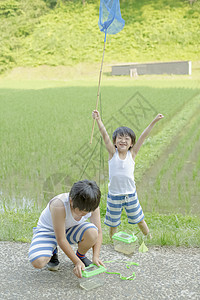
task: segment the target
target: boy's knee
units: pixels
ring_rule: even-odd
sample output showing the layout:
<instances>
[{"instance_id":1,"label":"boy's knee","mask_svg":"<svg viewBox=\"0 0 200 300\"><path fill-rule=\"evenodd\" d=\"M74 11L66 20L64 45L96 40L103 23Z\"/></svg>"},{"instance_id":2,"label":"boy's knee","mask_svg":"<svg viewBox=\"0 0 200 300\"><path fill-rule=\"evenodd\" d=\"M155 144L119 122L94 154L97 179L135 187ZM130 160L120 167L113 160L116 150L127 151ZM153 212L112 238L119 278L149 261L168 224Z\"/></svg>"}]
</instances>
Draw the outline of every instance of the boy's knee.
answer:
<instances>
[{"instance_id":1,"label":"boy's knee","mask_svg":"<svg viewBox=\"0 0 200 300\"><path fill-rule=\"evenodd\" d=\"M98 237L98 233L97 229L93 228L89 228L89 229L85 231L83 238L83 239L88 241L90 243L94 245L96 242Z\"/></svg>"},{"instance_id":2,"label":"boy's knee","mask_svg":"<svg viewBox=\"0 0 200 300\"><path fill-rule=\"evenodd\" d=\"M49 262L50 258L51 257L41 257L37 259L32 262L31 263L34 268L41 269Z\"/></svg>"},{"instance_id":3,"label":"boy's knee","mask_svg":"<svg viewBox=\"0 0 200 300\"><path fill-rule=\"evenodd\" d=\"M144 219L138 223L139 226L142 225L146 223L144 220Z\"/></svg>"}]
</instances>

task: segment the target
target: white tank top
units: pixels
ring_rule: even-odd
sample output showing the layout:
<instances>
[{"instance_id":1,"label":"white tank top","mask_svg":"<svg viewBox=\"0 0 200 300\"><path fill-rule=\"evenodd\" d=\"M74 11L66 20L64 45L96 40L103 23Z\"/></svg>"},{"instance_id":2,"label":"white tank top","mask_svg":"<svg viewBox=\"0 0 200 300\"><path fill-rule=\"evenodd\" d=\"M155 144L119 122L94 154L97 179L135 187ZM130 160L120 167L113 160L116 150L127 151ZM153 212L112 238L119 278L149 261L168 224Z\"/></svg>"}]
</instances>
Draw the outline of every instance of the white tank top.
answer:
<instances>
[{"instance_id":1,"label":"white tank top","mask_svg":"<svg viewBox=\"0 0 200 300\"><path fill-rule=\"evenodd\" d=\"M41 214L39 220L38 219L37 229L44 229L52 231L54 231L51 214L49 206L50 202L55 199L60 199L63 203L65 208L66 214L65 225L65 229L67 229L74 226L86 221L91 215L91 213L89 213L84 216L78 221L75 220L72 215L70 205L69 197L69 193L64 193L54 197L48 204Z\"/></svg>"},{"instance_id":2,"label":"white tank top","mask_svg":"<svg viewBox=\"0 0 200 300\"><path fill-rule=\"evenodd\" d=\"M136 189L134 178L134 171L135 163L133 159L130 151L128 151L125 159L124 160L120 159L119 154L117 149L116 151L112 158L108 161L109 165L109 182L108 186L109 190L109 193L113 195L124 195L134 193Z\"/></svg>"}]
</instances>

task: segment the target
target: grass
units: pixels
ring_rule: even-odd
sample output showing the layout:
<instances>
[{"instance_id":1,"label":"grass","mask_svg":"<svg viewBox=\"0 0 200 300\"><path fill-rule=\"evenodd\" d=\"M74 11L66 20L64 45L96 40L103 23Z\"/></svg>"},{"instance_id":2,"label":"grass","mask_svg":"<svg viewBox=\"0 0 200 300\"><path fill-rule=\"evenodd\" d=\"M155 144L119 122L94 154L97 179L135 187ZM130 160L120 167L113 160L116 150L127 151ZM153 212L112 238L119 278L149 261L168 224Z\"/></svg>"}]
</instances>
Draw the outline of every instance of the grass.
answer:
<instances>
[{"instance_id":1,"label":"grass","mask_svg":"<svg viewBox=\"0 0 200 300\"><path fill-rule=\"evenodd\" d=\"M5 79L0 81L0 101L2 109L0 113L2 122L1 131L1 153L4 158L0 163L0 176L2 184L1 196L0 231L0 240L8 240L30 242L32 235L32 227L36 225L41 211L52 196L69 188L74 180L78 180L90 157L90 162L83 176L100 182L102 193L101 210L102 224L104 235L104 243L109 243L108 232L108 227L103 224L106 207L107 179L107 154L104 148L100 158L100 149L99 134L96 127L93 145L89 146L91 123L91 113L96 99L96 80L69 81L65 82L57 81L14 81ZM200 221L196 211L192 214L191 207L191 192L195 190L198 196L199 186L199 156L195 157L196 164L191 169L191 175L184 179L188 193L182 197L181 180L181 173L185 166L184 161L189 159L188 154L199 142L198 118L195 113L198 109L199 101L199 83L198 79L191 81L187 76L180 80L179 78L153 77L135 81L125 78L116 78L104 77L101 91L103 116L108 132L122 123L134 128L138 136L152 119L154 114L161 112L165 115L165 119L154 130L141 149L137 158L135 175L138 189L145 178L145 174L161 159L162 163L159 169L156 185L151 192L155 202L150 210L151 203L148 196L148 207L145 201L146 192L140 191L140 200L145 213L145 217L153 236L153 240L147 243L155 245L200 246L199 235ZM173 199L179 208L187 207L186 214L182 214L179 209L172 208L162 189L166 182L168 191L173 191ZM121 230L137 233L140 243L142 238L136 226L128 225L126 216L123 212ZM177 146L169 156L162 157L178 135ZM134 114L133 107L140 117L137 123L129 118L130 112ZM169 166L173 166L171 179L166 181L166 176ZM138 98L144 104L147 112L140 107L138 111ZM161 199L169 210L165 214L160 201ZM184 146L187 141L194 146L190 148ZM156 193L160 188L161 194Z\"/></svg>"},{"instance_id":2,"label":"grass","mask_svg":"<svg viewBox=\"0 0 200 300\"><path fill-rule=\"evenodd\" d=\"M32 209L31 211L27 209L20 209L16 208L9 210L5 209L3 213L0 213L0 222L1 226L0 235L0 240L10 241L21 242L27 242L25 243L31 242L33 230L33 227L37 226L37 222L39 218L41 212Z\"/></svg>"},{"instance_id":3,"label":"grass","mask_svg":"<svg viewBox=\"0 0 200 300\"><path fill-rule=\"evenodd\" d=\"M145 219L149 226L153 237L153 239L147 242L151 245L159 245L163 246L167 245L184 246L200 246L200 240L199 235L200 231L199 222L199 218L194 216L188 215L189 216L184 216L180 214L168 214L168 215L156 213L153 214L147 213L145 215ZM125 221L125 215L124 218L124 224L120 228L130 233L134 231L137 233L139 229L135 228L133 229L131 225L127 225ZM142 233L138 233L139 242L141 242L143 238L141 234Z\"/></svg>"},{"instance_id":4,"label":"grass","mask_svg":"<svg viewBox=\"0 0 200 300\"><path fill-rule=\"evenodd\" d=\"M159 170L155 174L154 172L155 180L148 189L146 186L146 198L147 200L144 206L146 210L151 206L161 212L169 212L169 207L174 210L184 213L198 212L198 207L196 201L200 193L199 174L198 168L199 154L199 150L198 152L200 133L198 128L199 118L195 110L194 110L189 118L184 130L184 135L181 131L176 137L173 142L173 149L169 149L168 153L169 157L168 159L159 163ZM183 114L185 118L189 110ZM141 194L141 202L145 197ZM155 199L160 199L158 203L153 200Z\"/></svg>"},{"instance_id":5,"label":"grass","mask_svg":"<svg viewBox=\"0 0 200 300\"><path fill-rule=\"evenodd\" d=\"M159 245L163 246L168 245L194 247L198 247L200 244L200 222L198 217L188 215L184 216L180 214L173 214L167 215L155 213L154 214L146 213L145 218L150 228L153 239L144 242L150 245ZM37 210L21 209L16 208L12 210L4 210L4 213L0 213L0 223L1 227L0 234L0 240L30 243L32 238L32 230L36 225L41 212ZM137 235L140 245L143 239L142 235L139 231L137 225L131 225L127 223L127 218L123 212L122 217L122 223L119 227L119 230L126 231L128 234L133 232ZM104 216L104 210L101 210L102 227L104 235L103 236L103 244L110 243L107 226L103 224Z\"/></svg>"},{"instance_id":6,"label":"grass","mask_svg":"<svg viewBox=\"0 0 200 300\"><path fill-rule=\"evenodd\" d=\"M63 87L33 89L25 88L25 81L22 89L16 89L2 88L0 93L2 109L0 113L2 121L1 142L0 148L4 159L1 163L0 176L2 183L2 193L6 192L7 199L20 198L34 199L38 205L43 197L44 185L49 176L58 173L70 175L69 186L74 180L78 180L89 158L93 152L99 137L99 133L96 127L93 145L89 147L90 131L92 121L91 116L95 101L96 93L96 86L86 81L80 86L71 87L69 83L63 83ZM108 81L102 88L102 98L103 118L110 135L114 129L122 124L132 127L138 136L154 117L157 112L162 112L166 118L153 130L151 135L142 148L136 164L136 177L139 181L145 171L169 143L175 134L186 124L191 112L196 109L198 102L194 96L199 92L197 86L192 83L191 87L170 87L171 82L168 82L169 86L164 82L151 81L151 86L145 86L119 81ZM99 174L94 170L98 168L100 163L99 159L100 143L98 145L87 168L87 177L97 178ZM130 118L130 109L141 116L137 122ZM146 106L144 111L142 107L137 108L139 104L137 96ZM103 159L107 161L107 153L103 148ZM105 172L104 177L107 173L107 164L105 164ZM115 122L113 109L115 105ZM77 114L79 117L77 123Z\"/></svg>"}]
</instances>

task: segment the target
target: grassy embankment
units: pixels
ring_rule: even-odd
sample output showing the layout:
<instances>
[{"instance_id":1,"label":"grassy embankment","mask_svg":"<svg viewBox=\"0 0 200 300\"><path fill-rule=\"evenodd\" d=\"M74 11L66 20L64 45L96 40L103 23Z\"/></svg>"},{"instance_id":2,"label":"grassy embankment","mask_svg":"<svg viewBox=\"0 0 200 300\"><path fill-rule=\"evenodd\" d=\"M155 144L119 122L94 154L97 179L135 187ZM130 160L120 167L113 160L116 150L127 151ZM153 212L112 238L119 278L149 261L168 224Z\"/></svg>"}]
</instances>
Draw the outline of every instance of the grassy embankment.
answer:
<instances>
[{"instance_id":1,"label":"grassy embankment","mask_svg":"<svg viewBox=\"0 0 200 300\"><path fill-rule=\"evenodd\" d=\"M4 72L15 67L34 67L42 65L55 66L75 66L80 63L87 63L91 64L100 62L102 52L104 35L98 29L99 2L89 1L83 6L81 1L59 1L59 3L64 3L51 8L48 7L47 3L52 1L35 0L37 1L25 0L4 0L0 5L0 22L1 26L0 47L0 73ZM132 0L121 1L121 12L126 24L123 30L116 35L108 36L106 50L105 63L140 61L153 61L186 60L198 61L200 50L199 42L200 28L200 4L198 0L191 6L188 1L176 0L160 0L156 1L142 0L140 1Z\"/></svg>"}]
</instances>

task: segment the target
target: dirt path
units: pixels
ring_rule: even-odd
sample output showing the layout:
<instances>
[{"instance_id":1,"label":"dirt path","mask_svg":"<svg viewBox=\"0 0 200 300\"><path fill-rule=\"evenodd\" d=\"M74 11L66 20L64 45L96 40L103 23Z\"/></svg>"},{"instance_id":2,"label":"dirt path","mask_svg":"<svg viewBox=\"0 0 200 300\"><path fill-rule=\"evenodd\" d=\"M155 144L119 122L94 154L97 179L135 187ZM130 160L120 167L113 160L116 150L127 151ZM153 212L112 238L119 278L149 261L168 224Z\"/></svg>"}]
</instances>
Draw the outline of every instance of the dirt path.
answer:
<instances>
[{"instance_id":1,"label":"dirt path","mask_svg":"<svg viewBox=\"0 0 200 300\"><path fill-rule=\"evenodd\" d=\"M200 248L181 248L153 247L146 253L136 253L129 257L113 251L113 245L106 245L102 246L101 257L103 261L115 260L119 263L111 263L107 264L108 271L116 271L125 276L131 275L134 270L137 278L133 281L124 281L120 279L118 275L103 274L99 275L105 282L104 286L90 291L85 291L79 285L79 280L72 274L73 266L69 259L59 250L60 268L58 272L51 272L46 269L38 270L34 269L30 264L27 257L29 244L6 242L0 242L1 250L0 263L1 267L0 278L0 299L4 300L9 299L68 299L72 300L85 299L92 299L97 300L108 299L130 299L137 300L180 299L191 299L195 300L199 299L200 285ZM139 263L138 267L132 265L130 269L126 269L126 264L119 261L131 261ZM91 253L89 255L91 259Z\"/></svg>"}]
</instances>

